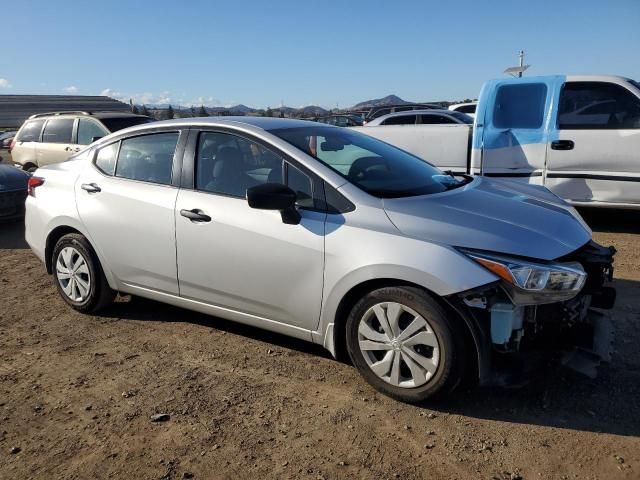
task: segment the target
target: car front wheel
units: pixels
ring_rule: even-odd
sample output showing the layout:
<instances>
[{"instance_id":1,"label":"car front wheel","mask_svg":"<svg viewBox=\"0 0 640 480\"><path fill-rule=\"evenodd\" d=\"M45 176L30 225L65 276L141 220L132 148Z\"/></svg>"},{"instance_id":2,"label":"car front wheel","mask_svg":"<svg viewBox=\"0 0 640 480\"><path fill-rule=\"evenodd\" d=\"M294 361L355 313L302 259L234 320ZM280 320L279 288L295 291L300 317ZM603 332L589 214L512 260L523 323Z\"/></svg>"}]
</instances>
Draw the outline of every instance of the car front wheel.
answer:
<instances>
[{"instance_id":1,"label":"car front wheel","mask_svg":"<svg viewBox=\"0 0 640 480\"><path fill-rule=\"evenodd\" d=\"M59 293L65 301L75 309L82 312L94 312L110 304L116 294L109 286L96 255L85 237L79 234L67 234L60 238L53 249L52 263L55 283Z\"/></svg>"},{"instance_id":2,"label":"car front wheel","mask_svg":"<svg viewBox=\"0 0 640 480\"><path fill-rule=\"evenodd\" d=\"M403 286L378 289L367 294L354 306L348 318L346 328L348 353L353 363L367 381L378 390L398 400L413 403L422 401L438 393L450 390L460 382L464 361L464 343L454 321L449 321L447 312L427 293L417 288Z\"/></svg>"}]
</instances>

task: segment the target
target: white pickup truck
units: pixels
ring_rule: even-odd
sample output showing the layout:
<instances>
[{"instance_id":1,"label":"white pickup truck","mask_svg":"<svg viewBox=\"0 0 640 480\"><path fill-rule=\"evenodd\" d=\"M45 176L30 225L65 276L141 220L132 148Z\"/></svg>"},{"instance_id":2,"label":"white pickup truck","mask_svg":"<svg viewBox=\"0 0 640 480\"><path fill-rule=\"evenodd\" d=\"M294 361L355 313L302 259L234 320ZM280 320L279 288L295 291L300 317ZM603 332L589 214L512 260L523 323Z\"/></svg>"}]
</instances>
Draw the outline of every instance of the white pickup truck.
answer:
<instances>
[{"instance_id":1,"label":"white pickup truck","mask_svg":"<svg viewBox=\"0 0 640 480\"><path fill-rule=\"evenodd\" d=\"M613 76L557 76L495 79L485 83L480 94L474 125L401 125L358 127L360 131L400 147L443 169L454 172L505 178L543 185L559 196L576 205L640 209L640 84L630 79Z\"/></svg>"}]
</instances>

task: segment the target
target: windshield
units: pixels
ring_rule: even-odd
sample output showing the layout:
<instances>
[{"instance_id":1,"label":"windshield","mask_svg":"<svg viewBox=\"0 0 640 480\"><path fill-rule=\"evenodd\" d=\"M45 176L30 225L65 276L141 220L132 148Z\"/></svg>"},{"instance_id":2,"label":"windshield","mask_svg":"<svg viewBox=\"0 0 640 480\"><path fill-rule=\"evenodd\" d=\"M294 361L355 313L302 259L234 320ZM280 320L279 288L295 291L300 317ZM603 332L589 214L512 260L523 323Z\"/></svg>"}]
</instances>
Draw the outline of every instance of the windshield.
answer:
<instances>
[{"instance_id":1,"label":"windshield","mask_svg":"<svg viewBox=\"0 0 640 480\"><path fill-rule=\"evenodd\" d=\"M149 123L154 120L149 117L145 117L141 116L139 117L119 117L103 118L99 120L108 128L108 130L112 133L125 128L142 124Z\"/></svg>"},{"instance_id":2,"label":"windshield","mask_svg":"<svg viewBox=\"0 0 640 480\"><path fill-rule=\"evenodd\" d=\"M273 134L315 158L367 193L382 198L394 198L439 193L466 183L460 181L418 158L393 146L363 134L346 129L320 126L269 130Z\"/></svg>"}]
</instances>

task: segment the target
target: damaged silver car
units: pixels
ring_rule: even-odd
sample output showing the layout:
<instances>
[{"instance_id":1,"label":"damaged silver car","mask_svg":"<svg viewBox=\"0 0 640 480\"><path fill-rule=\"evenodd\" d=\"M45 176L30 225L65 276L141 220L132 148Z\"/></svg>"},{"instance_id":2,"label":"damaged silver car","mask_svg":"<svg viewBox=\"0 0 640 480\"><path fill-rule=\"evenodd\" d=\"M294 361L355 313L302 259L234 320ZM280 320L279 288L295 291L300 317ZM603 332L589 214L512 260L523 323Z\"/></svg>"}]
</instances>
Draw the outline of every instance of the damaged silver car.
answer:
<instances>
[{"instance_id":1,"label":"damaged silver car","mask_svg":"<svg viewBox=\"0 0 640 480\"><path fill-rule=\"evenodd\" d=\"M183 119L138 126L104 137L67 162L38 169L30 180L26 209L26 239L52 276L62 298L80 312L95 312L108 306L118 292L141 296L318 343L338 357L348 355L363 377L377 389L402 401L416 402L455 388L464 378L474 378L482 384L505 383L531 352L551 352L589 375L600 360L607 360L610 335L602 309L612 308L616 292L606 284L612 280L614 250L593 243L590 230L575 210L543 187L478 177L453 177L406 152L358 132L305 121L244 117Z\"/></svg>"}]
</instances>

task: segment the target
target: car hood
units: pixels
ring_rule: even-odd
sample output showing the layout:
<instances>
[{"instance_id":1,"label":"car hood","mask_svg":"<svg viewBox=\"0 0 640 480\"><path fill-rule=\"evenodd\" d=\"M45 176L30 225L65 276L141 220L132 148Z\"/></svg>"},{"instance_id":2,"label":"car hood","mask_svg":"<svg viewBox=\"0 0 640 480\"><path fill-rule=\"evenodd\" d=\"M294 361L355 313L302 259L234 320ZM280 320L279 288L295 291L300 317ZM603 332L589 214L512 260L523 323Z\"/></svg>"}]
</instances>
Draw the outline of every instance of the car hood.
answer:
<instances>
[{"instance_id":1,"label":"car hood","mask_svg":"<svg viewBox=\"0 0 640 480\"><path fill-rule=\"evenodd\" d=\"M384 200L384 207L390 219L403 234L413 237L454 246L476 249L547 260L552 260L576 250L591 239L591 231L575 209L543 187L516 182L476 177L472 182L463 187L435 195Z\"/></svg>"},{"instance_id":2,"label":"car hood","mask_svg":"<svg viewBox=\"0 0 640 480\"><path fill-rule=\"evenodd\" d=\"M27 187L29 175L25 172L11 165L6 164L4 165L0 165L0 192L7 191L26 189Z\"/></svg>"}]
</instances>

